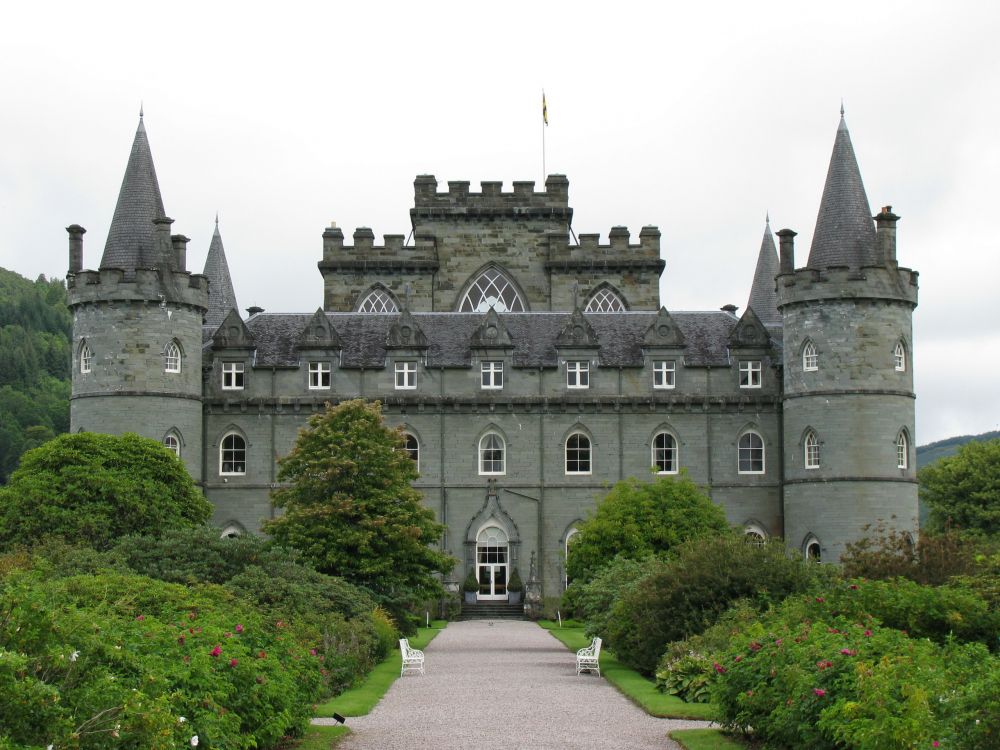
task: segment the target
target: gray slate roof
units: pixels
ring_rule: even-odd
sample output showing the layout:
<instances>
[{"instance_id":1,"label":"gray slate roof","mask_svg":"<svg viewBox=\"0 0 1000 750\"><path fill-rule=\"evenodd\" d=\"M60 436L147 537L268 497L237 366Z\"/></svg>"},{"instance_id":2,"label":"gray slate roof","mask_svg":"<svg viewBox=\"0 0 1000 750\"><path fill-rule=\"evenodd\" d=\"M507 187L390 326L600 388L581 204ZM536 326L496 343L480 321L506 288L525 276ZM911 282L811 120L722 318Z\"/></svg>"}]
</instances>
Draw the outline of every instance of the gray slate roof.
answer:
<instances>
[{"instance_id":1,"label":"gray slate roof","mask_svg":"<svg viewBox=\"0 0 1000 750\"><path fill-rule=\"evenodd\" d=\"M223 245L217 219L204 269L204 275L208 277L210 284L208 310L205 317L206 325L216 328L220 325L230 310L234 309L239 310Z\"/></svg>"},{"instance_id":2,"label":"gray slate roof","mask_svg":"<svg viewBox=\"0 0 1000 750\"><path fill-rule=\"evenodd\" d=\"M766 224L758 258L751 290L747 307L752 309L764 325L773 324L780 324L782 320L777 308L777 296L775 278L779 270L779 261L773 237L768 220Z\"/></svg>"},{"instance_id":3,"label":"gray slate roof","mask_svg":"<svg viewBox=\"0 0 1000 750\"><path fill-rule=\"evenodd\" d=\"M136 267L148 268L157 266L153 249L154 219L164 217L165 213L145 128L141 114L107 239L100 268L123 268L129 277Z\"/></svg>"},{"instance_id":4,"label":"gray slate roof","mask_svg":"<svg viewBox=\"0 0 1000 750\"><path fill-rule=\"evenodd\" d=\"M413 313L413 318L427 338L427 367L468 367L472 364L471 337L485 317L480 313ZM513 346L513 366L518 367L558 367L559 354L555 346L557 337L571 317L569 313L504 313L499 316L510 333ZM325 313L342 339L342 366L346 368L383 368L386 360L386 335L391 325L398 320L399 314ZM600 365L608 367L642 367L642 338L657 316L655 312L627 312L623 313L585 314L600 342L598 353ZM683 334L687 346L681 350L685 363L691 366L725 366L729 364L728 340L737 323L735 316L721 312L678 312L671 315ZM301 359L296 345L312 314L260 313L245 321L256 342L255 366L295 367ZM780 345L780 328L773 330L776 345Z\"/></svg>"},{"instance_id":5,"label":"gray slate roof","mask_svg":"<svg viewBox=\"0 0 1000 750\"><path fill-rule=\"evenodd\" d=\"M812 268L822 269L831 266L848 266L854 268L876 264L875 228L853 147L842 111L807 265Z\"/></svg>"}]
</instances>

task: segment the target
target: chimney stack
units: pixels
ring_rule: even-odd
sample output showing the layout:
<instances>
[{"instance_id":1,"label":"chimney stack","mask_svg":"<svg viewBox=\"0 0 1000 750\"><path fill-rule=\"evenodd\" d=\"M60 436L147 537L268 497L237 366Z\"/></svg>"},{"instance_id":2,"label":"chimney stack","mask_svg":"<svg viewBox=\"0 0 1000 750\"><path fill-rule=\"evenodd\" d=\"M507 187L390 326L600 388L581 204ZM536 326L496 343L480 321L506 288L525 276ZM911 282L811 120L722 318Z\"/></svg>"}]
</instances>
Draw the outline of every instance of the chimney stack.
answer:
<instances>
[{"instance_id":1,"label":"chimney stack","mask_svg":"<svg viewBox=\"0 0 1000 750\"><path fill-rule=\"evenodd\" d=\"M793 274L795 265L794 256L794 238L797 233L790 229L786 228L776 231L776 233L779 238L779 275L788 274Z\"/></svg>"},{"instance_id":2,"label":"chimney stack","mask_svg":"<svg viewBox=\"0 0 1000 750\"><path fill-rule=\"evenodd\" d=\"M874 218L876 222L876 245L879 259L888 266L896 263L896 223L900 217L892 212L892 206L885 206Z\"/></svg>"},{"instance_id":3,"label":"chimney stack","mask_svg":"<svg viewBox=\"0 0 1000 750\"><path fill-rule=\"evenodd\" d=\"M73 224L65 229L69 234L69 273L75 274L83 269L83 234L87 233L83 227L77 224Z\"/></svg>"}]
</instances>

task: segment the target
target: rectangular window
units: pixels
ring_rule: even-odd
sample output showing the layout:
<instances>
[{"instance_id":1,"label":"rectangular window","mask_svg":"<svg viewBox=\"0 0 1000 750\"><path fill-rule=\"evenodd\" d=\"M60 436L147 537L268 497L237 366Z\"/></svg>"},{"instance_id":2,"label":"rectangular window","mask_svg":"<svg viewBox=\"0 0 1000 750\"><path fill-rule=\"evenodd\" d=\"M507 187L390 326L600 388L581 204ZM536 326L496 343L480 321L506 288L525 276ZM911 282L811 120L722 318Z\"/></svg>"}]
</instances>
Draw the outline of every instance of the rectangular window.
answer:
<instances>
[{"instance_id":1,"label":"rectangular window","mask_svg":"<svg viewBox=\"0 0 1000 750\"><path fill-rule=\"evenodd\" d=\"M222 362L222 390L242 390L245 386L245 380L244 363L240 362Z\"/></svg>"},{"instance_id":2,"label":"rectangular window","mask_svg":"<svg viewBox=\"0 0 1000 750\"><path fill-rule=\"evenodd\" d=\"M654 389L674 389L676 383L675 379L676 375L675 362L671 360L669 361L653 361Z\"/></svg>"},{"instance_id":3,"label":"rectangular window","mask_svg":"<svg viewBox=\"0 0 1000 750\"><path fill-rule=\"evenodd\" d=\"M483 361L481 364L481 387L484 389L503 389L504 362L500 361Z\"/></svg>"},{"instance_id":4,"label":"rectangular window","mask_svg":"<svg viewBox=\"0 0 1000 750\"><path fill-rule=\"evenodd\" d=\"M762 380L761 369L761 361L741 361L739 364L739 384L740 388L760 388Z\"/></svg>"},{"instance_id":5,"label":"rectangular window","mask_svg":"<svg viewBox=\"0 0 1000 750\"><path fill-rule=\"evenodd\" d=\"M585 361L567 361L566 365L567 381L567 387L573 389L584 389L589 388L589 362Z\"/></svg>"},{"instance_id":6,"label":"rectangular window","mask_svg":"<svg viewBox=\"0 0 1000 750\"><path fill-rule=\"evenodd\" d=\"M331 367L329 363L325 362L309 362L309 389L329 389L331 386Z\"/></svg>"},{"instance_id":7,"label":"rectangular window","mask_svg":"<svg viewBox=\"0 0 1000 750\"><path fill-rule=\"evenodd\" d=\"M416 389L416 362L395 362L395 389Z\"/></svg>"}]
</instances>

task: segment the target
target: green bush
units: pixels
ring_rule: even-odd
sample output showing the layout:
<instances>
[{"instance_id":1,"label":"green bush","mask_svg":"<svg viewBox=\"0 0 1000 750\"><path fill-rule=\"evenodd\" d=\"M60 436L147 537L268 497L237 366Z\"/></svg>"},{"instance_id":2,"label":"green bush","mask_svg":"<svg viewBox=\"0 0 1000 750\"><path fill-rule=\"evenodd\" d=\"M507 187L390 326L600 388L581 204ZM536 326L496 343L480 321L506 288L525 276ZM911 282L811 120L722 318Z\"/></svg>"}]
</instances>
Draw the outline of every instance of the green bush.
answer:
<instances>
[{"instance_id":1,"label":"green bush","mask_svg":"<svg viewBox=\"0 0 1000 750\"><path fill-rule=\"evenodd\" d=\"M869 531L871 535L847 544L846 552L840 559L845 576L852 578L886 579L904 577L923 584L938 585L945 583L953 576L973 574L977 567L977 558L997 547L981 535L965 533L949 528L939 532L922 531L915 544L908 534L880 524Z\"/></svg>"},{"instance_id":2,"label":"green bush","mask_svg":"<svg viewBox=\"0 0 1000 750\"><path fill-rule=\"evenodd\" d=\"M318 642L313 646L293 624L264 617L248 604L217 586L168 584L142 576L114 572L50 579L43 569L9 569L0 582L0 692L4 739L13 746L93 748L174 748L189 745L192 735L198 735L201 748L273 747L285 735L301 732L308 724L312 704L322 693L324 668Z\"/></svg>"},{"instance_id":3,"label":"green bush","mask_svg":"<svg viewBox=\"0 0 1000 750\"><path fill-rule=\"evenodd\" d=\"M981 644L938 645L871 622L836 615L825 620L803 621L799 612L794 608L783 608L750 627L745 634L737 638L715 668L718 675L711 693L726 728L746 734L765 747L825 750L848 747L863 750L891 750L930 746L955 735L962 688L975 680L983 670L992 671L1000 666Z\"/></svg>"},{"instance_id":4,"label":"green bush","mask_svg":"<svg viewBox=\"0 0 1000 750\"><path fill-rule=\"evenodd\" d=\"M563 594L562 607L567 616L582 620L586 623L586 632L589 637L600 636L606 638L613 605L621 595L632 589L636 583L654 571L663 568L663 563L655 557L649 557L639 560L619 555L603 568L588 582L573 582Z\"/></svg>"},{"instance_id":5,"label":"green bush","mask_svg":"<svg viewBox=\"0 0 1000 750\"><path fill-rule=\"evenodd\" d=\"M735 601L745 598L760 610L794 593L810 590L834 574L827 566L819 566L788 555L783 543L776 541L761 545L747 543L742 535L728 534L721 537L704 538L679 545L665 564L639 581L615 601L607 623L606 639L620 660L643 673L652 675L668 643L703 632Z\"/></svg>"}]
</instances>

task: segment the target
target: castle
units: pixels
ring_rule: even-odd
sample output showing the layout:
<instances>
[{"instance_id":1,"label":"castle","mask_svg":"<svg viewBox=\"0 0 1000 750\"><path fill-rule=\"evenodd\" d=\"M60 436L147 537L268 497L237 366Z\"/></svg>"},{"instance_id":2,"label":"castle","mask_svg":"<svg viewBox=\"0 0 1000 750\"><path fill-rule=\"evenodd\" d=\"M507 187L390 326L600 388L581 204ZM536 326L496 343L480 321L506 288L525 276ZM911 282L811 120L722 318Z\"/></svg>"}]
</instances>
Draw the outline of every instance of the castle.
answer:
<instances>
[{"instance_id":1,"label":"castle","mask_svg":"<svg viewBox=\"0 0 1000 750\"><path fill-rule=\"evenodd\" d=\"M636 244L625 227L612 227L606 245L595 234L572 235L567 178L550 174L541 192L520 181L507 193L499 183L450 182L443 192L433 176L417 176L411 213L412 241L390 234L377 246L370 228L357 229L351 245L334 225L322 233L323 306L313 313L277 314L251 307L245 320L239 312L217 223L203 275L187 271L185 236L173 233L163 206L145 128L141 117L98 271L83 269L83 227L69 226L68 300L73 314L72 431L135 432L160 440L183 461L214 507L214 521L229 533L257 530L274 512L268 496L276 484L277 459L288 452L306 419L329 403L356 397L381 400L387 422L403 429L425 502L449 529L440 544L460 561L449 580L459 581L472 569L480 581L479 599L504 599L511 570L535 577L547 595L558 595L565 585L565 553L576 528L612 484L624 478L688 472L748 535L781 538L810 558L834 561L869 524L882 520L915 534L917 513L911 320L917 301L917 273L898 266L892 207L872 216L842 112L807 264L796 268L793 230L764 231L747 308L739 317L732 306L709 312L668 311L659 304L660 231L643 226Z\"/></svg>"}]
</instances>

